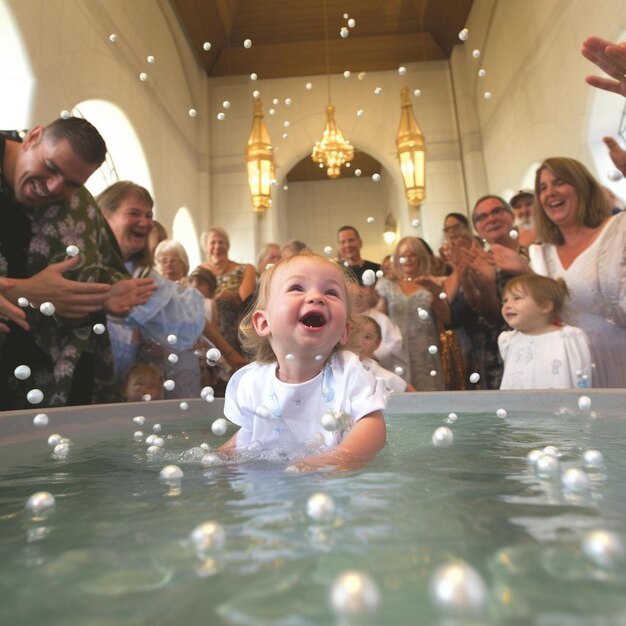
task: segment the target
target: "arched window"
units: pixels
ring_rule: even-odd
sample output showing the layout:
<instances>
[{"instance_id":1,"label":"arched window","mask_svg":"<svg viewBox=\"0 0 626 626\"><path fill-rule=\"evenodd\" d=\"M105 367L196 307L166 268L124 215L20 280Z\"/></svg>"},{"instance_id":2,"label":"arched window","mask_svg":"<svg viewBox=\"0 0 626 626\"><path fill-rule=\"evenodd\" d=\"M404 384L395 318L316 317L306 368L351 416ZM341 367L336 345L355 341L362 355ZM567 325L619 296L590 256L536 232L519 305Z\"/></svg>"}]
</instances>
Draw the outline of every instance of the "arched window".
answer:
<instances>
[{"instance_id":1,"label":"arched window","mask_svg":"<svg viewBox=\"0 0 626 626\"><path fill-rule=\"evenodd\" d=\"M190 264L190 271L200 264L202 260L199 253L199 238L195 228L193 220L188 209L183 206L178 209L173 222L173 229L172 238L181 243L184 247L188 255Z\"/></svg>"}]
</instances>

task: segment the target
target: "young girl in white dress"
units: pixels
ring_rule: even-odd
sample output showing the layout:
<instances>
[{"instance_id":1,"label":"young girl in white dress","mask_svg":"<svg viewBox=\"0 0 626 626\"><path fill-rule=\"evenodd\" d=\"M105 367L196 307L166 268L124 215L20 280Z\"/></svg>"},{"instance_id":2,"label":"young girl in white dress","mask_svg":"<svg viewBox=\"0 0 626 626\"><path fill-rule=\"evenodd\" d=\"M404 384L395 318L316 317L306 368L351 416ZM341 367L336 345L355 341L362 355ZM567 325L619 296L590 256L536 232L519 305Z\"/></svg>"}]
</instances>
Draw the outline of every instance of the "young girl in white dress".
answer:
<instances>
[{"instance_id":1,"label":"young girl in white dress","mask_svg":"<svg viewBox=\"0 0 626 626\"><path fill-rule=\"evenodd\" d=\"M502 332L498 339L499 350L504 362L504 372L500 389L577 388L590 387L592 365L588 337L582 329L564 324L558 319L568 292L564 281L532 274L517 276L507 283L504 290L502 312L504 319L513 330Z\"/></svg>"},{"instance_id":2,"label":"young girl in white dress","mask_svg":"<svg viewBox=\"0 0 626 626\"><path fill-rule=\"evenodd\" d=\"M263 273L255 303L240 325L240 334L244 346L255 353L255 361L239 370L230 379L226 392L224 412L228 419L240 426L239 430L219 451L227 453L249 450L266 450L283 455L289 460L301 458L292 468L306 470L327 466L349 467L371 458L385 445L386 429L382 411L385 405L384 389L362 366L357 356L345 349L349 338L351 307L344 271L338 265L317 255L304 253L281 260Z\"/></svg>"}]
</instances>

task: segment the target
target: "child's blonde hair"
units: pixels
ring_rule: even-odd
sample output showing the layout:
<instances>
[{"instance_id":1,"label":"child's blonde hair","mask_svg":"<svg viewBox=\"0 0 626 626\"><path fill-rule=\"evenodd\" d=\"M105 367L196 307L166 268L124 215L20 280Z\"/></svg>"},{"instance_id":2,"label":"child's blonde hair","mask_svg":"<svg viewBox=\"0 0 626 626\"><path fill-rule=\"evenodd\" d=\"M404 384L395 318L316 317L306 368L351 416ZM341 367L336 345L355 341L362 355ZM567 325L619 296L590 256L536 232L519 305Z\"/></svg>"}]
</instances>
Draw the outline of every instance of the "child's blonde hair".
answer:
<instances>
[{"instance_id":1,"label":"child's blonde hair","mask_svg":"<svg viewBox=\"0 0 626 626\"><path fill-rule=\"evenodd\" d=\"M140 376L144 376L150 380L158 382L158 386L161 387L164 381L164 377L160 369L152 363L143 363L139 362L134 364L126 370L121 382L121 394L123 398L125 398L128 385L132 379Z\"/></svg>"},{"instance_id":2,"label":"child's blonde hair","mask_svg":"<svg viewBox=\"0 0 626 626\"><path fill-rule=\"evenodd\" d=\"M552 316L558 317L562 310L565 300L569 296L569 292L565 282L562 278L554 279L549 277L533 274L528 274L515 277L506 283L502 294L512 293L517 290L529 295L537 304L542 305L548 302L553 304Z\"/></svg>"},{"instance_id":3,"label":"child's blonde hair","mask_svg":"<svg viewBox=\"0 0 626 626\"><path fill-rule=\"evenodd\" d=\"M276 362L277 358L272 348L268 337L262 337L257 334L252 323L254 312L267 307L271 285L274 275L278 269L300 259L305 259L330 264L337 268L344 277L347 315L347 321L349 329L353 328L355 321L353 311L353 298L349 284L357 282L341 266L317 254L310 252L302 252L282 259L264 271L259 280L258 291L251 306L239 324L239 338L242 346L258 363L271 363ZM348 342L344 345L337 344L333 351L341 349L353 349L351 332Z\"/></svg>"},{"instance_id":4,"label":"child's blonde hair","mask_svg":"<svg viewBox=\"0 0 626 626\"><path fill-rule=\"evenodd\" d=\"M372 327L376 333L378 341L382 341L382 330L380 324L372 317L368 315L359 315L357 319L359 326L359 331L362 333L368 325Z\"/></svg>"}]
</instances>

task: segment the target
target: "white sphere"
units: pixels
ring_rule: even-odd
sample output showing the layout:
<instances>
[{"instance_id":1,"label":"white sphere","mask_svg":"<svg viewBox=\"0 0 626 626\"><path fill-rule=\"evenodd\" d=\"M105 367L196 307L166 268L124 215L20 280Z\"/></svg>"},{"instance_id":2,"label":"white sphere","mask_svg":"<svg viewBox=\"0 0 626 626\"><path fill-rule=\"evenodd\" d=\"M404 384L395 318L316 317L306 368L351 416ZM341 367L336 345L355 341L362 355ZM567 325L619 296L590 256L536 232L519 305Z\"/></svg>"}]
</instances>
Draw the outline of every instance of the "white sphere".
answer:
<instances>
[{"instance_id":1,"label":"white sphere","mask_svg":"<svg viewBox=\"0 0 626 626\"><path fill-rule=\"evenodd\" d=\"M543 450L543 454L544 454L558 458L562 455L561 454L559 450L556 446L550 445L546 446L545 446Z\"/></svg>"},{"instance_id":2,"label":"white sphere","mask_svg":"<svg viewBox=\"0 0 626 626\"><path fill-rule=\"evenodd\" d=\"M402 76L406 74L406 67L402 66L398 67L398 73L401 77Z\"/></svg>"},{"instance_id":3,"label":"white sphere","mask_svg":"<svg viewBox=\"0 0 626 626\"><path fill-rule=\"evenodd\" d=\"M148 80L148 74L144 72L139 73L139 77L140 81L145 82Z\"/></svg>"},{"instance_id":4,"label":"white sphere","mask_svg":"<svg viewBox=\"0 0 626 626\"><path fill-rule=\"evenodd\" d=\"M244 48L249 49L252 47L252 41L249 39L245 39L243 43Z\"/></svg>"},{"instance_id":5,"label":"white sphere","mask_svg":"<svg viewBox=\"0 0 626 626\"><path fill-rule=\"evenodd\" d=\"M169 363L174 364L176 364L177 363L179 359L178 355L174 353L170 353L167 358Z\"/></svg>"},{"instance_id":6,"label":"white sphere","mask_svg":"<svg viewBox=\"0 0 626 626\"><path fill-rule=\"evenodd\" d=\"M77 256L80 252L78 246L71 244L73 245L68 245L66 248L66 255L70 257L74 257Z\"/></svg>"},{"instance_id":7,"label":"white sphere","mask_svg":"<svg viewBox=\"0 0 626 626\"><path fill-rule=\"evenodd\" d=\"M451 411L448 415L447 419L450 423L454 423L458 418L458 416L456 413L452 412Z\"/></svg>"},{"instance_id":8,"label":"white sphere","mask_svg":"<svg viewBox=\"0 0 626 626\"><path fill-rule=\"evenodd\" d=\"M475 48L472 52L472 56L475 60L476 59L480 58L481 54L480 50L476 49Z\"/></svg>"},{"instance_id":9,"label":"white sphere","mask_svg":"<svg viewBox=\"0 0 626 626\"><path fill-rule=\"evenodd\" d=\"M144 433L141 431L136 431L133 433L133 437L134 441L138 442L142 442L143 441Z\"/></svg>"},{"instance_id":10,"label":"white sphere","mask_svg":"<svg viewBox=\"0 0 626 626\"><path fill-rule=\"evenodd\" d=\"M375 219L373 216L368 216L366 220L368 224L374 223Z\"/></svg>"},{"instance_id":11,"label":"white sphere","mask_svg":"<svg viewBox=\"0 0 626 626\"><path fill-rule=\"evenodd\" d=\"M327 255L329 255L333 254L333 248L330 246L326 246L324 249L324 253Z\"/></svg>"},{"instance_id":12,"label":"white sphere","mask_svg":"<svg viewBox=\"0 0 626 626\"><path fill-rule=\"evenodd\" d=\"M219 464L221 460L219 456L212 452L208 452L210 453L204 455L201 460L201 467L207 467L207 466Z\"/></svg>"},{"instance_id":13,"label":"white sphere","mask_svg":"<svg viewBox=\"0 0 626 626\"><path fill-rule=\"evenodd\" d=\"M418 218L414 218L411 222L412 227L416 228L419 227L420 223L420 221Z\"/></svg>"},{"instance_id":14,"label":"white sphere","mask_svg":"<svg viewBox=\"0 0 626 626\"><path fill-rule=\"evenodd\" d=\"M507 416L507 411L503 408L498 408L496 412L496 416L499 418L506 418Z\"/></svg>"},{"instance_id":15,"label":"white sphere","mask_svg":"<svg viewBox=\"0 0 626 626\"><path fill-rule=\"evenodd\" d=\"M214 365L218 362L222 355L219 349L215 348L210 348L206 354L206 360L209 365Z\"/></svg>"},{"instance_id":16,"label":"white sphere","mask_svg":"<svg viewBox=\"0 0 626 626\"><path fill-rule=\"evenodd\" d=\"M462 615L482 613L486 608L488 596L488 590L479 572L469 564L459 560L439 567L434 573L430 586L430 594L434 604L447 613Z\"/></svg>"},{"instance_id":17,"label":"white sphere","mask_svg":"<svg viewBox=\"0 0 626 626\"><path fill-rule=\"evenodd\" d=\"M31 370L29 366L25 365L20 365L15 368L14 373L15 378L19 380L24 380L28 379L31 375Z\"/></svg>"},{"instance_id":18,"label":"white sphere","mask_svg":"<svg viewBox=\"0 0 626 626\"><path fill-rule=\"evenodd\" d=\"M356 23L354 18L349 18L347 22L349 28L354 28Z\"/></svg>"},{"instance_id":19,"label":"white sphere","mask_svg":"<svg viewBox=\"0 0 626 626\"><path fill-rule=\"evenodd\" d=\"M27 501L25 507L28 511L34 514L40 514L49 512L55 506L55 499L53 495L45 491L37 492L30 496Z\"/></svg>"},{"instance_id":20,"label":"white sphere","mask_svg":"<svg viewBox=\"0 0 626 626\"><path fill-rule=\"evenodd\" d=\"M163 386L165 390L170 391L172 391L175 387L175 381L171 379L168 379L163 382Z\"/></svg>"},{"instance_id":21,"label":"white sphere","mask_svg":"<svg viewBox=\"0 0 626 626\"><path fill-rule=\"evenodd\" d=\"M364 286L373 286L376 281L376 277L375 272L371 269L366 269L363 273L362 278L362 282Z\"/></svg>"},{"instance_id":22,"label":"white sphere","mask_svg":"<svg viewBox=\"0 0 626 626\"><path fill-rule=\"evenodd\" d=\"M200 396L203 400L207 400L209 397L212 398L214 397L214 391L212 387L208 386L207 386L201 389Z\"/></svg>"},{"instance_id":23,"label":"white sphere","mask_svg":"<svg viewBox=\"0 0 626 626\"><path fill-rule=\"evenodd\" d=\"M252 81L256 81L258 78L258 74L253 72L253 73L250 74L250 78ZM257 97L259 96L254 96Z\"/></svg>"},{"instance_id":24,"label":"white sphere","mask_svg":"<svg viewBox=\"0 0 626 626\"><path fill-rule=\"evenodd\" d=\"M179 404L179 408L183 411L184 411L188 410L189 406L189 405L187 402L183 401Z\"/></svg>"},{"instance_id":25,"label":"white sphere","mask_svg":"<svg viewBox=\"0 0 626 626\"><path fill-rule=\"evenodd\" d=\"M430 370L429 374L430 374L431 377L435 377L437 375L437 371L435 370Z\"/></svg>"},{"instance_id":26,"label":"white sphere","mask_svg":"<svg viewBox=\"0 0 626 626\"><path fill-rule=\"evenodd\" d=\"M432 442L434 446L441 447L446 447L450 446L453 442L454 437L451 429L445 426L443 426L436 429L433 434L432 438Z\"/></svg>"},{"instance_id":27,"label":"white sphere","mask_svg":"<svg viewBox=\"0 0 626 626\"><path fill-rule=\"evenodd\" d=\"M43 392L39 389L35 388L28 391L27 396L27 401L32 404L38 404L42 402L43 398Z\"/></svg>"},{"instance_id":28,"label":"white sphere","mask_svg":"<svg viewBox=\"0 0 626 626\"><path fill-rule=\"evenodd\" d=\"M212 46L212 44L211 43L207 41L208 42L204 42L202 48L206 51L210 51Z\"/></svg>"},{"instance_id":29,"label":"white sphere","mask_svg":"<svg viewBox=\"0 0 626 626\"><path fill-rule=\"evenodd\" d=\"M343 73L343 77L347 79L351 77L351 73L350 70L345 70Z\"/></svg>"},{"instance_id":30,"label":"white sphere","mask_svg":"<svg viewBox=\"0 0 626 626\"><path fill-rule=\"evenodd\" d=\"M197 110L194 108L190 108L188 111L189 118L190 117L195 118L197 115Z\"/></svg>"},{"instance_id":31,"label":"white sphere","mask_svg":"<svg viewBox=\"0 0 626 626\"><path fill-rule=\"evenodd\" d=\"M604 459L603 455L600 451L591 449L593 450L586 450L583 454L582 460L584 467L592 468L596 468L604 466Z\"/></svg>"},{"instance_id":32,"label":"white sphere","mask_svg":"<svg viewBox=\"0 0 626 626\"><path fill-rule=\"evenodd\" d=\"M542 453L537 459L535 463L535 471L538 476L548 478L559 474L560 470L560 462L558 458L544 453Z\"/></svg>"},{"instance_id":33,"label":"white sphere","mask_svg":"<svg viewBox=\"0 0 626 626\"><path fill-rule=\"evenodd\" d=\"M177 343L177 337L175 334L171 334L167 336L167 342L171 345L173 345Z\"/></svg>"},{"instance_id":34,"label":"white sphere","mask_svg":"<svg viewBox=\"0 0 626 626\"><path fill-rule=\"evenodd\" d=\"M488 91L485 91L483 95L483 96L485 100L488 100L492 99L493 95L492 92Z\"/></svg>"},{"instance_id":35,"label":"white sphere","mask_svg":"<svg viewBox=\"0 0 626 626\"><path fill-rule=\"evenodd\" d=\"M205 522L195 527L189 535L189 539L197 550L202 552L213 549L221 549L225 542L225 532L221 525L216 522Z\"/></svg>"},{"instance_id":36,"label":"white sphere","mask_svg":"<svg viewBox=\"0 0 626 626\"><path fill-rule=\"evenodd\" d=\"M486 71L482 68L478 70L478 76L482 78L483 77L486 75Z\"/></svg>"},{"instance_id":37,"label":"white sphere","mask_svg":"<svg viewBox=\"0 0 626 626\"><path fill-rule=\"evenodd\" d=\"M33 425L36 427L44 427L48 425L49 423L49 418L47 414L43 413L38 413L33 419Z\"/></svg>"},{"instance_id":38,"label":"white sphere","mask_svg":"<svg viewBox=\"0 0 626 626\"><path fill-rule=\"evenodd\" d=\"M106 332L106 326L101 323L97 323L93 325L92 329L93 331L96 335L100 335Z\"/></svg>"},{"instance_id":39,"label":"white sphere","mask_svg":"<svg viewBox=\"0 0 626 626\"><path fill-rule=\"evenodd\" d=\"M591 407L591 399L587 396L584 395L579 397L577 402L578 406L581 411L588 411Z\"/></svg>"},{"instance_id":40,"label":"white sphere","mask_svg":"<svg viewBox=\"0 0 626 626\"><path fill-rule=\"evenodd\" d=\"M313 520L319 522L321 521L326 522L333 520L335 513L335 504L333 498L323 492L318 492L309 497L307 501L306 508L307 515Z\"/></svg>"},{"instance_id":41,"label":"white sphere","mask_svg":"<svg viewBox=\"0 0 626 626\"><path fill-rule=\"evenodd\" d=\"M161 437L155 437L155 438L152 445L156 446L157 448L161 448L163 447L165 442L164 441Z\"/></svg>"},{"instance_id":42,"label":"white sphere","mask_svg":"<svg viewBox=\"0 0 626 626\"><path fill-rule=\"evenodd\" d=\"M151 434L147 436L145 442L148 445L152 445L157 438L157 435L155 434Z\"/></svg>"},{"instance_id":43,"label":"white sphere","mask_svg":"<svg viewBox=\"0 0 626 626\"><path fill-rule=\"evenodd\" d=\"M23 297L19 297L17 302L19 307L24 308L28 307L29 306L29 302L27 298Z\"/></svg>"},{"instance_id":44,"label":"white sphere","mask_svg":"<svg viewBox=\"0 0 626 626\"><path fill-rule=\"evenodd\" d=\"M589 491L590 483L587 475L582 469L570 467L564 472L561 478L563 487L570 492L579 493L583 493Z\"/></svg>"},{"instance_id":45,"label":"white sphere","mask_svg":"<svg viewBox=\"0 0 626 626\"><path fill-rule=\"evenodd\" d=\"M377 96L381 95L382 93L382 88L380 87L376 87L374 90L374 94Z\"/></svg>"},{"instance_id":46,"label":"white sphere","mask_svg":"<svg viewBox=\"0 0 626 626\"><path fill-rule=\"evenodd\" d=\"M476 372L472 372L469 377L469 381L473 384L475 384L479 382L480 378L480 374Z\"/></svg>"},{"instance_id":47,"label":"white sphere","mask_svg":"<svg viewBox=\"0 0 626 626\"><path fill-rule=\"evenodd\" d=\"M153 426L153 432L156 433L160 433L162 429L162 427L160 423L155 423Z\"/></svg>"},{"instance_id":48,"label":"white sphere","mask_svg":"<svg viewBox=\"0 0 626 626\"><path fill-rule=\"evenodd\" d=\"M527 464L530 466L534 466L539 458L540 457L544 454L542 450L536 449L534 449L529 452L528 452L526 456Z\"/></svg>"},{"instance_id":49,"label":"white sphere","mask_svg":"<svg viewBox=\"0 0 626 626\"><path fill-rule=\"evenodd\" d=\"M361 169L357 168L354 170L354 174L356 177L360 177L362 173Z\"/></svg>"},{"instance_id":50,"label":"white sphere","mask_svg":"<svg viewBox=\"0 0 626 626\"><path fill-rule=\"evenodd\" d=\"M173 465L167 465L160 470L159 478L163 480L177 480L183 478L184 474L180 467Z\"/></svg>"},{"instance_id":51,"label":"white sphere","mask_svg":"<svg viewBox=\"0 0 626 626\"><path fill-rule=\"evenodd\" d=\"M109 35L109 38L110 42L115 43L117 40L117 35L113 33Z\"/></svg>"},{"instance_id":52,"label":"white sphere","mask_svg":"<svg viewBox=\"0 0 626 626\"><path fill-rule=\"evenodd\" d=\"M258 405L255 411L255 412L260 418L265 419L272 419L274 416L271 411L267 406L263 405Z\"/></svg>"},{"instance_id":53,"label":"white sphere","mask_svg":"<svg viewBox=\"0 0 626 626\"><path fill-rule=\"evenodd\" d=\"M418 318L423 321L427 320L429 318L429 314L428 311L422 308L418 308Z\"/></svg>"},{"instance_id":54,"label":"white sphere","mask_svg":"<svg viewBox=\"0 0 626 626\"><path fill-rule=\"evenodd\" d=\"M626 560L626 551L622 540L619 535L611 531L603 530L595 530L587 533L584 537L581 545L584 555L597 566L603 568L611 568L621 564Z\"/></svg>"},{"instance_id":55,"label":"white sphere","mask_svg":"<svg viewBox=\"0 0 626 626\"><path fill-rule=\"evenodd\" d=\"M340 32L340 36L343 38L347 38L349 34L349 31L347 27L341 27Z\"/></svg>"},{"instance_id":56,"label":"white sphere","mask_svg":"<svg viewBox=\"0 0 626 626\"><path fill-rule=\"evenodd\" d=\"M57 445L62 440L62 436L60 434L56 433L49 436L47 441L48 445L53 447Z\"/></svg>"},{"instance_id":57,"label":"white sphere","mask_svg":"<svg viewBox=\"0 0 626 626\"><path fill-rule=\"evenodd\" d=\"M226 109L230 108L231 102L227 100L224 100L222 104L223 108Z\"/></svg>"},{"instance_id":58,"label":"white sphere","mask_svg":"<svg viewBox=\"0 0 626 626\"><path fill-rule=\"evenodd\" d=\"M218 418L212 423L211 428L214 435L218 436L222 436L226 433L228 426L227 421L223 418Z\"/></svg>"},{"instance_id":59,"label":"white sphere","mask_svg":"<svg viewBox=\"0 0 626 626\"><path fill-rule=\"evenodd\" d=\"M312 90L313 86L314 85L310 82L307 82L305 85L306 90Z\"/></svg>"},{"instance_id":60,"label":"white sphere","mask_svg":"<svg viewBox=\"0 0 626 626\"><path fill-rule=\"evenodd\" d=\"M147 449L147 453L150 454L155 454L159 452L160 452L160 447L156 445L150 445Z\"/></svg>"},{"instance_id":61,"label":"white sphere","mask_svg":"<svg viewBox=\"0 0 626 626\"><path fill-rule=\"evenodd\" d=\"M61 459L66 459L69 454L70 448L69 444L65 441L60 441L53 449L53 454L56 458Z\"/></svg>"},{"instance_id":62,"label":"white sphere","mask_svg":"<svg viewBox=\"0 0 626 626\"><path fill-rule=\"evenodd\" d=\"M155 61L155 57L152 55L148 55L146 60L147 60L148 63L153 64Z\"/></svg>"},{"instance_id":63,"label":"white sphere","mask_svg":"<svg viewBox=\"0 0 626 626\"><path fill-rule=\"evenodd\" d=\"M223 121L226 117L225 113L221 112L219 112L216 117L219 121Z\"/></svg>"},{"instance_id":64,"label":"white sphere","mask_svg":"<svg viewBox=\"0 0 626 626\"><path fill-rule=\"evenodd\" d=\"M333 610L338 616L353 617L364 615L369 616L373 613L377 612L380 606L380 592L375 582L364 572L354 570L344 572L337 577L332 585L330 593L330 603Z\"/></svg>"},{"instance_id":65,"label":"white sphere","mask_svg":"<svg viewBox=\"0 0 626 626\"><path fill-rule=\"evenodd\" d=\"M49 317L54 315L56 309L52 302L45 302L40 305L39 309L42 314Z\"/></svg>"},{"instance_id":66,"label":"white sphere","mask_svg":"<svg viewBox=\"0 0 626 626\"><path fill-rule=\"evenodd\" d=\"M438 349L436 345L430 345L428 348L428 350L429 354L433 355L437 354L438 350Z\"/></svg>"},{"instance_id":67,"label":"white sphere","mask_svg":"<svg viewBox=\"0 0 626 626\"><path fill-rule=\"evenodd\" d=\"M462 41L467 41L469 37L469 31L467 28L463 28L458 34L458 38Z\"/></svg>"},{"instance_id":68,"label":"white sphere","mask_svg":"<svg viewBox=\"0 0 626 626\"><path fill-rule=\"evenodd\" d=\"M381 178L380 174L378 173L374 173L372 176L372 181L375 182L380 182Z\"/></svg>"},{"instance_id":69,"label":"white sphere","mask_svg":"<svg viewBox=\"0 0 626 626\"><path fill-rule=\"evenodd\" d=\"M314 357L317 362L324 360L325 356L326 355L320 354L319 354Z\"/></svg>"},{"instance_id":70,"label":"white sphere","mask_svg":"<svg viewBox=\"0 0 626 626\"><path fill-rule=\"evenodd\" d=\"M519 235L518 231L515 228L510 231L509 232L509 237L514 240L518 239Z\"/></svg>"},{"instance_id":71,"label":"white sphere","mask_svg":"<svg viewBox=\"0 0 626 626\"><path fill-rule=\"evenodd\" d=\"M447 299L447 293L445 291L441 291L438 296L440 300L444 300Z\"/></svg>"},{"instance_id":72,"label":"white sphere","mask_svg":"<svg viewBox=\"0 0 626 626\"><path fill-rule=\"evenodd\" d=\"M399 376L403 376L404 372L404 368L400 366L396 366L394 369L395 374Z\"/></svg>"},{"instance_id":73,"label":"white sphere","mask_svg":"<svg viewBox=\"0 0 626 626\"><path fill-rule=\"evenodd\" d=\"M321 420L321 424L324 429L331 432L336 431L338 427L338 423L336 417L332 413L328 412L322 415Z\"/></svg>"},{"instance_id":74,"label":"white sphere","mask_svg":"<svg viewBox=\"0 0 626 626\"><path fill-rule=\"evenodd\" d=\"M609 180L613 182L617 182L621 180L623 176L622 172L616 169L615 170L611 170L607 175Z\"/></svg>"},{"instance_id":75,"label":"white sphere","mask_svg":"<svg viewBox=\"0 0 626 626\"><path fill-rule=\"evenodd\" d=\"M145 417L143 416L136 416L134 417L133 418L133 422L138 425L141 426L143 426L145 422Z\"/></svg>"}]
</instances>

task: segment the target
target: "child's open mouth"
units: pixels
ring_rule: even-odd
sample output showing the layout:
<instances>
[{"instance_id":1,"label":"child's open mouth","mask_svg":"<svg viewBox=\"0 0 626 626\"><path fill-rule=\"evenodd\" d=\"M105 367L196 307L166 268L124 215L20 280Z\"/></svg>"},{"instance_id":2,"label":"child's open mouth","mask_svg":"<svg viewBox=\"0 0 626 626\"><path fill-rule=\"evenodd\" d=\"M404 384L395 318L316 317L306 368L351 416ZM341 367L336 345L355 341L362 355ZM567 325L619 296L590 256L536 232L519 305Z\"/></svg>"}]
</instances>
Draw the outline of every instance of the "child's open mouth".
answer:
<instances>
[{"instance_id":1,"label":"child's open mouth","mask_svg":"<svg viewBox=\"0 0 626 626\"><path fill-rule=\"evenodd\" d=\"M324 316L318 312L313 312L305 314L300 320L300 323L308 327L313 328L319 328L325 325L326 321Z\"/></svg>"}]
</instances>

